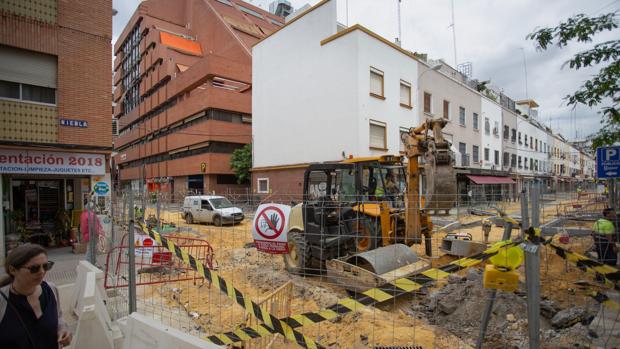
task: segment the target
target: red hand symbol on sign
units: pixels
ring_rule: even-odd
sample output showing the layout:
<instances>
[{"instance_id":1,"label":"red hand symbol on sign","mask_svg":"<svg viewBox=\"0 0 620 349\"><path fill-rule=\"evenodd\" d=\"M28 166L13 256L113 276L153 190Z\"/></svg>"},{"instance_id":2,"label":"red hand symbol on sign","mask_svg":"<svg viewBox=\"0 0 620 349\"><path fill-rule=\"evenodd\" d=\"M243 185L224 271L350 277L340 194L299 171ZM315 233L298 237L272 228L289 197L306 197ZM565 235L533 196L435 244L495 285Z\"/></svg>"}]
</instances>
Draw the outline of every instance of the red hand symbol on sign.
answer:
<instances>
[{"instance_id":1,"label":"red hand symbol on sign","mask_svg":"<svg viewBox=\"0 0 620 349\"><path fill-rule=\"evenodd\" d=\"M284 213L277 207L273 206L269 206L264 209L258 214L258 218L256 219L255 228L258 234L267 239L275 239L282 234L283 230L284 232L285 220ZM271 220L266 213L269 211L274 211L271 215ZM268 234L268 230L272 230L273 234ZM265 222L269 229L265 229L264 226ZM282 222L280 225L278 229L278 222ZM262 225L258 223L263 222Z\"/></svg>"}]
</instances>

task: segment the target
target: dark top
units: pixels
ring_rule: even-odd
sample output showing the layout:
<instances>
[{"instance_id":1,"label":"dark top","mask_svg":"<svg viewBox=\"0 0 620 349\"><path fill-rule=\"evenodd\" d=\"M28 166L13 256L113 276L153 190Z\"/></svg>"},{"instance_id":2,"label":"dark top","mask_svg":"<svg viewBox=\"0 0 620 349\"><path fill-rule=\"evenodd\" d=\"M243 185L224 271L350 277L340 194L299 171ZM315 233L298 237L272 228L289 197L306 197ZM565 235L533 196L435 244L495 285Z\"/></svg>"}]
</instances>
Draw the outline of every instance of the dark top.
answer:
<instances>
[{"instance_id":1,"label":"dark top","mask_svg":"<svg viewBox=\"0 0 620 349\"><path fill-rule=\"evenodd\" d=\"M26 349L58 349L58 315L56 299L53 291L44 280L41 285L42 289L42 293L39 299L41 306L42 313L41 317L37 319L33 310L28 301L26 296L18 295L10 292L9 299L12 305L7 305L6 311L4 316L0 323L0 346L3 348ZM34 348L28 338L27 332L16 314L16 310L26 326L35 346Z\"/></svg>"}]
</instances>

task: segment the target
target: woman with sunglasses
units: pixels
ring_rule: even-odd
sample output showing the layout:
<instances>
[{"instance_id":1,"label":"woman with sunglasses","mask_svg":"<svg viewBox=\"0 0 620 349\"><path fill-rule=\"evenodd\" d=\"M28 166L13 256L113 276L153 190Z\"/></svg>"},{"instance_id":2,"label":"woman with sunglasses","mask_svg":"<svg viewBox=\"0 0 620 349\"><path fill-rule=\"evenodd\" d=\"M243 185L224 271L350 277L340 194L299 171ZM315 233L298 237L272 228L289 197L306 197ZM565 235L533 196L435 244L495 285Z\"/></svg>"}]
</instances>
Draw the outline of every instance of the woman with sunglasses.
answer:
<instances>
[{"instance_id":1,"label":"woman with sunglasses","mask_svg":"<svg viewBox=\"0 0 620 349\"><path fill-rule=\"evenodd\" d=\"M57 290L54 285L43 280L45 275L53 266L53 262L48 261L47 252L41 246L33 244L24 244L10 251L5 261L6 277L0 280L0 343L3 348L28 349L57 349L70 344L72 336L63 320Z\"/></svg>"}]
</instances>

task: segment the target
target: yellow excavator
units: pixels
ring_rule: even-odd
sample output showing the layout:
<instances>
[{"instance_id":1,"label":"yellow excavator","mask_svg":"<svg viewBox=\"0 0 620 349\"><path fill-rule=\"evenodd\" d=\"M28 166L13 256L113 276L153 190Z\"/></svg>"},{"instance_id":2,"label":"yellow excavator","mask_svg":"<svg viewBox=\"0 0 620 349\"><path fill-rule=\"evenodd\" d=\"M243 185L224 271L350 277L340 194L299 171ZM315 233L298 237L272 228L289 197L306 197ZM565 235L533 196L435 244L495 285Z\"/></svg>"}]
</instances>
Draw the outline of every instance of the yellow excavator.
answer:
<instances>
[{"instance_id":1,"label":"yellow excavator","mask_svg":"<svg viewBox=\"0 0 620 349\"><path fill-rule=\"evenodd\" d=\"M454 171L454 155L442 134L442 130L447 121L443 119L428 119L421 125L411 129L401 137L405 147L404 155L389 155L359 158L350 158L342 161L311 164L304 173L303 201L291 208L288 226L288 241L289 253L284 255L285 266L289 272L298 274L325 272L350 289L360 289L372 287L419 270L420 262L410 245L425 243L426 255L431 255L431 237L432 225L428 210L450 210L456 199L456 179ZM421 192L422 168L426 179L425 192Z\"/></svg>"}]
</instances>

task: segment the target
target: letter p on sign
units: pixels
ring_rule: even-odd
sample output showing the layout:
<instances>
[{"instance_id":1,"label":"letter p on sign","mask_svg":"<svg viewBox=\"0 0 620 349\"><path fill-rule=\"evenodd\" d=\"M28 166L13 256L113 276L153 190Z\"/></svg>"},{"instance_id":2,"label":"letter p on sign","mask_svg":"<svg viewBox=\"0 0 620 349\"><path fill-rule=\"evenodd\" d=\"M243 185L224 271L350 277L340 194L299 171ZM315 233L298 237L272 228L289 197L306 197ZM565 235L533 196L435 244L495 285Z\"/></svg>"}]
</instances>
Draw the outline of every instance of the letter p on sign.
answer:
<instances>
[{"instance_id":1,"label":"letter p on sign","mask_svg":"<svg viewBox=\"0 0 620 349\"><path fill-rule=\"evenodd\" d=\"M618 153L616 149L611 148L607 148L609 149L606 149L606 160L611 160L619 154L616 153Z\"/></svg>"}]
</instances>

